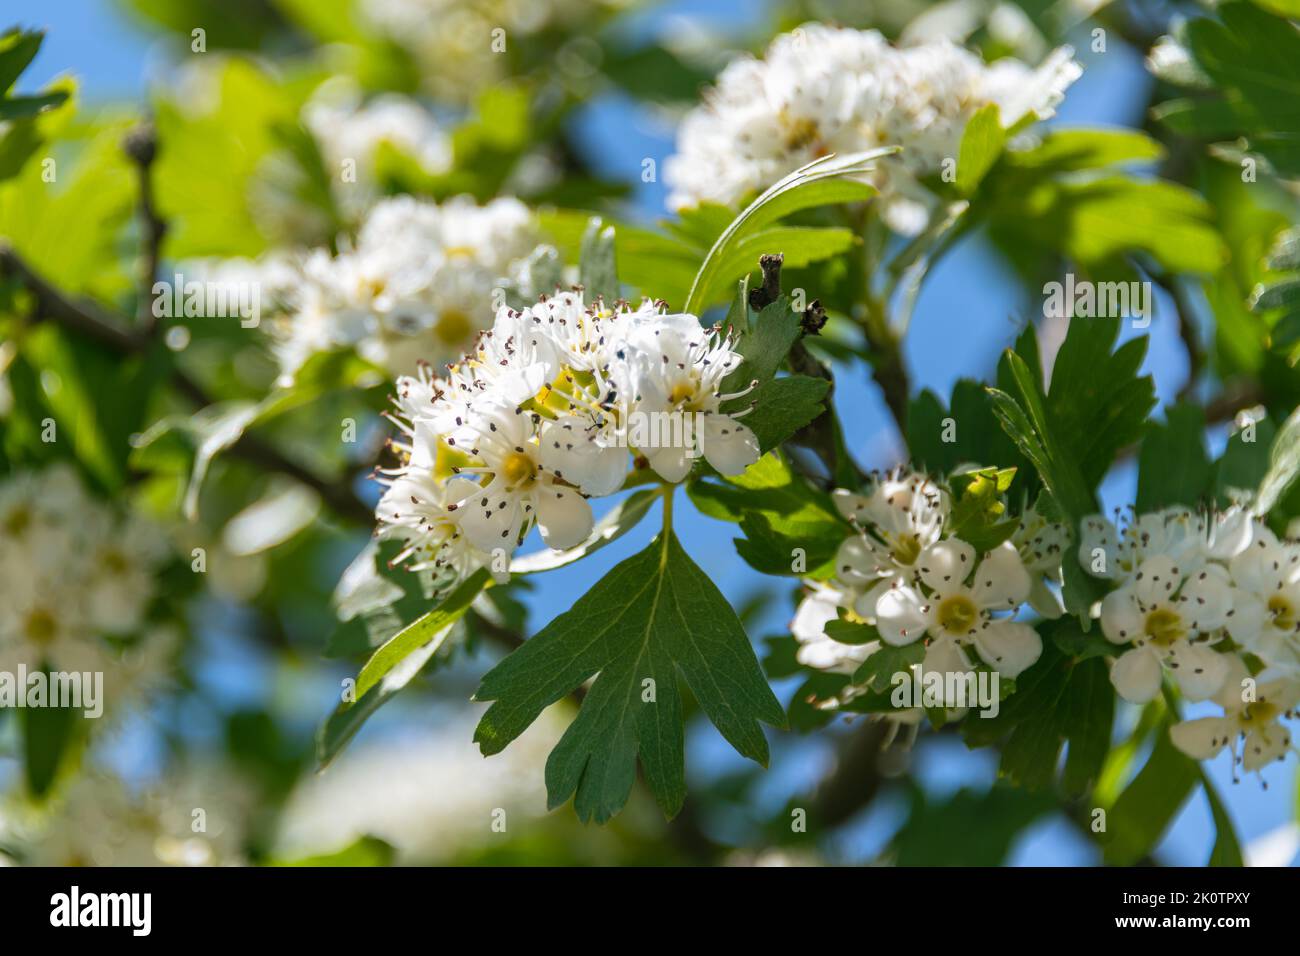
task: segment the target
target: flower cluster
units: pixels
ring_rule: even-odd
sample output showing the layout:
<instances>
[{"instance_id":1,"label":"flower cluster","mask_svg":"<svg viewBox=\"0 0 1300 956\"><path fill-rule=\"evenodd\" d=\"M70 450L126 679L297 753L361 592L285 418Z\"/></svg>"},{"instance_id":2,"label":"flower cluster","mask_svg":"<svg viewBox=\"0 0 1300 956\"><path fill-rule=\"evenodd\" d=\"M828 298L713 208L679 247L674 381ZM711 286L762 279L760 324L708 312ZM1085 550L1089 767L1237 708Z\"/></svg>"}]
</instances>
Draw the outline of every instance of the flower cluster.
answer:
<instances>
[{"instance_id":1,"label":"flower cluster","mask_svg":"<svg viewBox=\"0 0 1300 956\"><path fill-rule=\"evenodd\" d=\"M403 463L384 476L389 486L378 507L381 535L408 543L399 561L412 557L411 568L459 577L497 554L509 555L535 524L547 546L563 549L581 543L593 526L588 498L619 491L635 458L666 482L682 481L700 456L721 474L738 474L759 458L758 439L739 419L750 409L742 400L753 383L735 381L742 361L730 333L704 328L693 314L667 314L665 305L645 300L638 308L585 301L583 291L573 290L546 297L526 309L501 308L491 329L480 335L473 349L439 376L423 365L416 375L399 378L395 403L405 440L398 444Z\"/></svg>"},{"instance_id":2,"label":"flower cluster","mask_svg":"<svg viewBox=\"0 0 1300 956\"><path fill-rule=\"evenodd\" d=\"M468 102L477 93L507 79L514 61L505 54L526 38L557 27L573 26L604 10L625 5L625 0L436 0L361 0L358 12L362 25L408 52L420 67L419 72L431 95L454 104Z\"/></svg>"},{"instance_id":3,"label":"flower cluster","mask_svg":"<svg viewBox=\"0 0 1300 956\"><path fill-rule=\"evenodd\" d=\"M1037 592L1049 614L1060 610L1041 579L1058 574L1061 550L1069 538L1063 526L1045 521L1029 510L1013 538L982 553L951 532L952 500L950 490L923 474L901 468L875 477L863 492L834 491L834 505L855 530L838 549L830 582L813 582L796 612L791 631L800 645L796 659L813 668L852 674L869 657L887 646L900 647L924 641L923 671L943 673L969 673L979 661L1004 677L1015 678L1037 660L1043 648L1036 630L1016 618L1021 607ZM852 645L837 642L825 632L827 624L838 619L875 626L880 639Z\"/></svg>"},{"instance_id":4,"label":"flower cluster","mask_svg":"<svg viewBox=\"0 0 1300 956\"><path fill-rule=\"evenodd\" d=\"M987 65L974 54L945 40L896 49L877 31L860 31L810 23L774 40L762 60L745 56L723 70L704 104L687 116L680 129L678 151L665 170L673 190L669 202L675 209L710 201L730 205L822 155L862 151L890 144L903 147L897 159L881 163L872 180L881 189L884 214L892 229L909 235L920 231L932 200L920 179L939 173L944 159L956 159L967 120L986 104L997 103L1004 128L1049 117L1081 70L1067 46L1052 52L1036 70L1009 57Z\"/></svg>"},{"instance_id":5,"label":"flower cluster","mask_svg":"<svg viewBox=\"0 0 1300 956\"><path fill-rule=\"evenodd\" d=\"M1223 511L1207 512L1178 508L1131 516L1124 523L1095 516L1084 521L1077 559L1087 572L1117 583L1101 602L1100 621L1106 639L1125 648L1112 665L1111 681L1122 698L1141 703L1156 697L1166 673L1190 701L1212 700L1224 708L1226 716L1187 721L1174 728L1173 739L1188 754L1203 760L1229 746L1247 771L1284 756L1291 745L1290 733L1277 720L1290 714L1300 699L1300 543L1279 540L1262 521L1236 505ZM1237 740L1245 739L1244 753L1236 755ZM1252 675L1244 655L1258 662Z\"/></svg>"},{"instance_id":6,"label":"flower cluster","mask_svg":"<svg viewBox=\"0 0 1300 956\"><path fill-rule=\"evenodd\" d=\"M537 247L538 237L533 217L523 204L512 198L498 198L481 207L465 196L438 205L401 196L377 203L366 216L355 243L345 245L336 256L323 249L315 250L296 265L295 282L277 278L275 286L285 291L285 315L277 322L279 358L285 375L290 379L312 354L348 347L394 374L412 373L419 359L445 361L461 353L491 320L493 292L516 265Z\"/></svg>"},{"instance_id":7,"label":"flower cluster","mask_svg":"<svg viewBox=\"0 0 1300 956\"><path fill-rule=\"evenodd\" d=\"M148 626L148 611L155 596L156 572L169 559L170 546L158 528L136 515L120 518L104 504L88 495L73 471L56 465L43 471L14 474L0 483L0 664L0 670L14 671L21 665L32 671L45 668L62 671L104 671L119 676L138 667L162 641L155 630L123 652L109 638L138 637Z\"/></svg>"},{"instance_id":8,"label":"flower cluster","mask_svg":"<svg viewBox=\"0 0 1300 956\"><path fill-rule=\"evenodd\" d=\"M379 154L385 146L391 147L413 162L427 175L445 173L452 165L451 139L430 113L413 100L397 94L383 94L364 102L355 84L333 80L322 85L303 108L303 121L318 143L331 180L345 184L335 191L339 204L349 216L356 216L375 201L379 187L376 177Z\"/></svg>"},{"instance_id":9,"label":"flower cluster","mask_svg":"<svg viewBox=\"0 0 1300 956\"><path fill-rule=\"evenodd\" d=\"M257 792L234 767L218 762L197 762L172 769L162 778L146 789L128 785L120 776L97 767L75 777L49 806L39 808L16 800L0 806L0 842L18 851L17 861L29 866L233 866L246 864L244 846L257 805ZM0 867L10 861L0 850Z\"/></svg>"}]
</instances>

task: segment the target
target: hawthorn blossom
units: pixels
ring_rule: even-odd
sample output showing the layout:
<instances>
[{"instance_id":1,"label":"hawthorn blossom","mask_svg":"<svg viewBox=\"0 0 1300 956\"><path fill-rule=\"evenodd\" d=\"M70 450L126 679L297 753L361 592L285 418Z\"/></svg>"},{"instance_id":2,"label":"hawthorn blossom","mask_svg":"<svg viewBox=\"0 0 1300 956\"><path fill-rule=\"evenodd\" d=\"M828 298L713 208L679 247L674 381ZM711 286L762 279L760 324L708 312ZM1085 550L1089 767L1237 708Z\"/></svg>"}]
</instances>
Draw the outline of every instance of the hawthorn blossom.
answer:
<instances>
[{"instance_id":1,"label":"hawthorn blossom","mask_svg":"<svg viewBox=\"0 0 1300 956\"><path fill-rule=\"evenodd\" d=\"M1232 591L1227 572L1218 564L1181 563L1166 554L1155 554L1138 564L1131 582L1108 594L1101 603L1101 627L1106 638L1116 645L1133 645L1113 663L1110 676L1119 695L1137 704L1149 701L1159 693L1163 670L1167 668L1185 696L1192 700L1203 700L1217 693L1227 673L1227 658L1210 647L1232 614Z\"/></svg>"},{"instance_id":2,"label":"hawthorn blossom","mask_svg":"<svg viewBox=\"0 0 1300 956\"><path fill-rule=\"evenodd\" d=\"M730 385L743 363L730 334L701 326L695 315L667 314L663 304L645 300L636 309L624 303L587 302L581 289L546 296L524 309L501 307L491 328L480 334L468 352L438 375L425 363L413 375L399 377L394 417L403 435L394 445L399 463L379 473L387 487L377 512L379 535L406 543L396 560L415 570L458 580L484 564L501 573L496 554L511 554L534 526L549 547L563 549L577 545L591 533L594 519L587 498L619 491L637 455L669 483L684 480L699 456L723 474L738 474L759 458L757 438L740 420L749 407L734 408L753 387ZM655 416L689 418L692 426L663 443L645 441L640 421Z\"/></svg>"},{"instance_id":3,"label":"hawthorn blossom","mask_svg":"<svg viewBox=\"0 0 1300 956\"><path fill-rule=\"evenodd\" d=\"M1293 718L1300 701L1300 681L1293 675L1278 675L1267 671L1252 679L1239 657L1227 657L1227 671L1221 687L1211 699L1225 710L1223 717L1208 717L1182 721L1170 728L1171 739L1180 750L1197 760L1210 760L1227 747L1232 753L1234 764L1239 764L1248 772L1258 772L1270 762L1284 759L1287 752L1293 749L1291 732L1280 720Z\"/></svg>"},{"instance_id":4,"label":"hawthorn blossom","mask_svg":"<svg viewBox=\"0 0 1300 956\"><path fill-rule=\"evenodd\" d=\"M1251 546L1231 559L1228 566L1232 584L1232 613L1226 623L1227 630L1235 641L1270 665L1293 672L1300 671L1300 543L1278 540L1269 529L1261 524L1257 529Z\"/></svg>"},{"instance_id":5,"label":"hawthorn blossom","mask_svg":"<svg viewBox=\"0 0 1300 956\"><path fill-rule=\"evenodd\" d=\"M896 231L910 235L920 231L935 200L921 180L940 171L943 161L956 158L967 121L986 104L998 104L1002 126L1011 129L1052 116L1064 93L1082 71L1067 46L1052 52L1036 70L1009 57L986 65L974 54L945 40L895 49L881 34L809 23L774 39L761 60L746 56L727 65L700 106L682 122L676 156L671 158L665 172L673 189L668 202L674 210L709 202L732 205L818 157L896 144L903 148L898 158L882 161L869 179L881 190L885 220Z\"/></svg>"},{"instance_id":6,"label":"hawthorn blossom","mask_svg":"<svg viewBox=\"0 0 1300 956\"><path fill-rule=\"evenodd\" d=\"M0 670L13 670L20 665L35 669L107 671L111 681L137 671L142 660L161 667L162 661L143 651L156 630L146 625L150 607L157 594L156 575L171 556L171 548L160 529L137 515L123 516L86 492L73 470L59 464L41 471L21 472L0 481Z\"/></svg>"},{"instance_id":7,"label":"hawthorn blossom","mask_svg":"<svg viewBox=\"0 0 1300 956\"><path fill-rule=\"evenodd\" d=\"M397 94L384 94L363 102L361 91L353 82L335 77L316 90L303 108L303 121L318 143L331 182L336 183L334 191L339 203L349 215L357 215L374 202L380 192L376 167L383 149L390 148L409 160L426 175L446 173L452 166L451 139L432 115L415 101Z\"/></svg>"},{"instance_id":8,"label":"hawthorn blossom","mask_svg":"<svg viewBox=\"0 0 1300 956\"><path fill-rule=\"evenodd\" d=\"M831 496L839 513L854 525L857 534L845 539L834 558L837 580L862 591L853 609L864 619L874 619L877 599L896 581L910 579L915 573L917 560L925 549L938 542L950 511L949 494L923 474L900 468L876 479L864 495L837 488Z\"/></svg>"},{"instance_id":9,"label":"hawthorn blossom","mask_svg":"<svg viewBox=\"0 0 1300 956\"><path fill-rule=\"evenodd\" d=\"M471 346L476 335L492 322L494 292L513 268L537 247L539 237L532 215L518 199L498 198L481 207L468 197L457 197L438 205L404 196L380 201L366 215L355 242L343 241L336 256L321 248L300 256L296 282L289 291L286 311L272 325L284 380L291 380L313 354L352 347L365 359L397 375L412 373L420 360L444 362Z\"/></svg>"},{"instance_id":10,"label":"hawthorn blossom","mask_svg":"<svg viewBox=\"0 0 1300 956\"><path fill-rule=\"evenodd\" d=\"M1061 559L1070 539L1067 527L1062 523L1049 521L1038 513L1032 504L1025 508L1018 525L1010 538L1031 578L1031 587L1028 601L1033 610L1045 618L1054 619L1063 613L1060 598L1047 586L1048 582L1060 585L1062 580Z\"/></svg>"},{"instance_id":11,"label":"hawthorn blossom","mask_svg":"<svg viewBox=\"0 0 1300 956\"><path fill-rule=\"evenodd\" d=\"M986 664L1013 679L1034 663L1042 652L1041 640L1032 627L1005 615L1016 610L1029 596L1030 578L1013 545L1005 543L989 552L977 565L975 549L960 539L948 538L926 548L917 559L917 579L912 583L895 585L881 595L876 605L876 622L883 640L898 647L926 638L939 643L943 652L964 657L963 649L972 646Z\"/></svg>"}]
</instances>

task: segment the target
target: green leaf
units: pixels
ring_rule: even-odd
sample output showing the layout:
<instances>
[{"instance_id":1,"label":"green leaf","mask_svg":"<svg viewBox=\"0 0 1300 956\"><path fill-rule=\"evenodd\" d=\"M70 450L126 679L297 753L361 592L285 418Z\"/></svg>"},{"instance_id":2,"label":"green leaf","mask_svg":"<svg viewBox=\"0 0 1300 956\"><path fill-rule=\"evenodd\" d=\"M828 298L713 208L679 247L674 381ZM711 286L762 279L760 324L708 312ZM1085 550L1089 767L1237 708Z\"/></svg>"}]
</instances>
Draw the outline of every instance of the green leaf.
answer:
<instances>
[{"instance_id":1,"label":"green leaf","mask_svg":"<svg viewBox=\"0 0 1300 956\"><path fill-rule=\"evenodd\" d=\"M959 150L955 184L958 192L966 197L972 195L1000 156L1006 143L1006 132L1001 125L998 105L990 102L973 115L968 122L964 131Z\"/></svg>"},{"instance_id":2,"label":"green leaf","mask_svg":"<svg viewBox=\"0 0 1300 956\"><path fill-rule=\"evenodd\" d=\"M615 256L615 229L611 226L607 226L598 218L591 218L583 238L579 262L579 280L586 290L589 301L601 295L608 305L621 299Z\"/></svg>"},{"instance_id":3,"label":"green leaf","mask_svg":"<svg viewBox=\"0 0 1300 956\"><path fill-rule=\"evenodd\" d=\"M723 300L734 282L756 270L761 255L782 253L785 266L795 268L835 257L853 247L857 240L853 231L843 228L800 226L778 226L756 231L734 242L717 262L707 283L700 295L700 302L707 306Z\"/></svg>"},{"instance_id":4,"label":"green leaf","mask_svg":"<svg viewBox=\"0 0 1300 956\"><path fill-rule=\"evenodd\" d=\"M50 791L61 773L75 759L79 741L84 733L86 721L78 709L66 707L24 707L19 711L24 759L24 772L28 790L34 798L43 799ZM18 688L18 693L26 693L26 688Z\"/></svg>"},{"instance_id":5,"label":"green leaf","mask_svg":"<svg viewBox=\"0 0 1300 956\"><path fill-rule=\"evenodd\" d=\"M1270 419L1264 418L1254 424L1253 428L1236 431L1229 438L1223 454L1214 466L1214 488L1220 505L1227 505L1229 494L1252 493L1258 487L1268 470L1277 428ZM1254 440L1247 441L1248 436Z\"/></svg>"},{"instance_id":6,"label":"green leaf","mask_svg":"<svg viewBox=\"0 0 1300 956\"><path fill-rule=\"evenodd\" d=\"M963 789L940 802L933 802L917 787L912 793L912 807L907 820L893 840L897 866L967 867L991 867L1003 864L1016 840L1032 822L1054 809L1050 797L1003 786L996 786L984 792Z\"/></svg>"},{"instance_id":7,"label":"green leaf","mask_svg":"<svg viewBox=\"0 0 1300 956\"><path fill-rule=\"evenodd\" d=\"M927 389L912 400L907 417L907 440L911 459L933 473L948 474L959 465L971 463L991 464L1016 469L1021 490L1032 492L1036 477L1013 441L1001 427L994 411L991 397L981 383L963 378L954 385L949 408L945 409L941 401Z\"/></svg>"},{"instance_id":8,"label":"green leaf","mask_svg":"<svg viewBox=\"0 0 1300 956\"><path fill-rule=\"evenodd\" d=\"M280 861L272 861L267 865L282 867L384 867L393 865L396 854L394 847L380 838L367 835L336 851L312 856Z\"/></svg>"},{"instance_id":9,"label":"green leaf","mask_svg":"<svg viewBox=\"0 0 1300 956\"><path fill-rule=\"evenodd\" d=\"M864 184L843 182L830 185L834 180L869 172L875 159L898 151L895 146L839 157L832 155L818 159L793 172L768 188L747 207L715 241L697 272L686 300L684 311L698 315L710 302L705 298L708 291L723 285L718 279L729 257L743 240L764 227L802 209L851 201L848 196L855 194L858 201L869 197L875 190Z\"/></svg>"},{"instance_id":10,"label":"green leaf","mask_svg":"<svg viewBox=\"0 0 1300 956\"><path fill-rule=\"evenodd\" d=\"M1278 432L1271 451L1269 468L1260 483L1255 503L1257 513L1266 514L1282 497L1300 474L1300 409L1295 409Z\"/></svg>"},{"instance_id":11,"label":"green leaf","mask_svg":"<svg viewBox=\"0 0 1300 956\"><path fill-rule=\"evenodd\" d=\"M1201 504L1209 492L1213 470L1204 446L1205 413L1197 406L1180 403L1167 409L1165 423L1151 423L1140 449L1136 509L1144 513L1175 505L1195 507Z\"/></svg>"},{"instance_id":12,"label":"green leaf","mask_svg":"<svg viewBox=\"0 0 1300 956\"><path fill-rule=\"evenodd\" d=\"M1124 790L1107 813L1107 826L1103 839L1105 860L1108 865L1128 866L1137 863L1150 853L1189 797L1200 778L1199 765L1176 748L1170 740L1168 719L1156 726L1154 747L1143 768Z\"/></svg>"},{"instance_id":13,"label":"green leaf","mask_svg":"<svg viewBox=\"0 0 1300 956\"><path fill-rule=\"evenodd\" d=\"M1084 793L1098 777L1110 743L1115 697L1104 660L1098 657L1075 658L1062 653L1052 636L1058 631L1076 633L1079 625L1070 617L1040 626L1045 645L1039 661L1016 678L1016 692L1003 703L997 716L964 721L962 727L968 746L988 746L1003 740L1000 773L1028 789L1048 787L1056 776L1062 745L1069 746L1062 783L1070 793Z\"/></svg>"},{"instance_id":14,"label":"green leaf","mask_svg":"<svg viewBox=\"0 0 1300 956\"><path fill-rule=\"evenodd\" d=\"M574 797L578 818L605 822L623 807L633 784L638 753L650 788L667 816L678 812L685 795L682 706L678 686L679 673L711 721L740 754L766 765L769 750L758 721L783 726L782 709L765 681L746 634L730 605L705 573L696 566L670 531L641 552L619 564L568 610L486 674L475 698L493 701L474 734L484 754L496 754L522 733L544 709L596 675L577 716L547 760L548 805L555 807Z\"/></svg>"},{"instance_id":15,"label":"green leaf","mask_svg":"<svg viewBox=\"0 0 1300 956\"><path fill-rule=\"evenodd\" d=\"M45 94L4 99L0 99L0 121L13 121L31 118L65 103L70 95L65 91L56 91Z\"/></svg>"},{"instance_id":16,"label":"green leaf","mask_svg":"<svg viewBox=\"0 0 1300 956\"><path fill-rule=\"evenodd\" d=\"M6 94L14 84L36 55L44 39L44 31L25 31L15 27L0 35L0 95Z\"/></svg>"},{"instance_id":17,"label":"green leaf","mask_svg":"<svg viewBox=\"0 0 1300 956\"><path fill-rule=\"evenodd\" d=\"M757 402L756 409L742 420L754 433L763 452L767 452L781 444L820 415L824 408L823 401L829 392L830 382L823 378L801 375L789 375L768 381L751 393L748 399Z\"/></svg>"},{"instance_id":18,"label":"green leaf","mask_svg":"<svg viewBox=\"0 0 1300 956\"><path fill-rule=\"evenodd\" d=\"M762 384L773 378L792 346L801 336L800 315L791 308L790 300L784 294L763 308L754 319L751 328L743 329L736 344L736 350L745 360L723 383L723 392L740 391L753 380ZM733 400L724 407L723 411L736 411L748 405L753 397L746 396Z\"/></svg>"},{"instance_id":19,"label":"green leaf","mask_svg":"<svg viewBox=\"0 0 1300 956\"><path fill-rule=\"evenodd\" d=\"M1054 364L1048 394L1044 395L1038 373L1017 352L1005 352L999 371L999 389L992 389L995 413L1006 431L1037 470L1049 492L1074 529L1080 519L1097 510L1093 491L1110 467L1118 450L1138 440L1146 425L1146 418L1155 401L1154 384L1150 376L1137 376L1147 347L1145 337L1136 338L1111 352L1119 333L1119 319L1077 319L1072 319Z\"/></svg>"},{"instance_id":20,"label":"green leaf","mask_svg":"<svg viewBox=\"0 0 1300 956\"><path fill-rule=\"evenodd\" d=\"M333 759L373 713L414 678L437 652L489 580L488 572L481 569L456 588L440 605L399 632L378 649L358 674L354 691L355 701L343 701L321 728L317 742L317 755L320 766L325 766Z\"/></svg>"},{"instance_id":21,"label":"green leaf","mask_svg":"<svg viewBox=\"0 0 1300 956\"><path fill-rule=\"evenodd\" d=\"M1190 20L1187 27L1187 46L1200 67L1214 80L1234 114L1236 131L1245 133L1252 147L1260 152L1285 176L1300 172L1300 149L1291 131L1300 128L1300 30L1287 19L1274 16L1248 3L1226 3L1217 8L1221 23L1207 17Z\"/></svg>"},{"instance_id":22,"label":"green leaf","mask_svg":"<svg viewBox=\"0 0 1300 956\"><path fill-rule=\"evenodd\" d=\"M1241 867L1245 865L1240 844L1231 819L1216 789L1203 768L1198 768L1204 793L1210 806L1212 815L1216 826L1216 839L1208 863L1212 867Z\"/></svg>"},{"instance_id":23,"label":"green leaf","mask_svg":"<svg viewBox=\"0 0 1300 956\"><path fill-rule=\"evenodd\" d=\"M742 517L740 527L746 537L735 539L737 553L753 568L765 574L817 579L829 578L833 570L832 561L845 536L842 526L825 522L818 522L806 527L786 525L785 530L777 531L763 513L751 512Z\"/></svg>"},{"instance_id":24,"label":"green leaf","mask_svg":"<svg viewBox=\"0 0 1300 956\"><path fill-rule=\"evenodd\" d=\"M1021 169L1042 169L1057 172L1074 172L1130 162L1154 162L1164 157L1164 149L1160 143L1144 133L1125 129L1057 129L1046 133L1038 145L1028 150L1014 150L1006 154L1005 162Z\"/></svg>"},{"instance_id":25,"label":"green leaf","mask_svg":"<svg viewBox=\"0 0 1300 956\"><path fill-rule=\"evenodd\" d=\"M884 692L888 690L895 674L908 672L912 666L921 663L925 655L925 648L922 641L917 641L903 647L884 644L861 664L853 676L853 684L867 686L878 692ZM837 639L828 626L826 633L833 638Z\"/></svg>"}]
</instances>

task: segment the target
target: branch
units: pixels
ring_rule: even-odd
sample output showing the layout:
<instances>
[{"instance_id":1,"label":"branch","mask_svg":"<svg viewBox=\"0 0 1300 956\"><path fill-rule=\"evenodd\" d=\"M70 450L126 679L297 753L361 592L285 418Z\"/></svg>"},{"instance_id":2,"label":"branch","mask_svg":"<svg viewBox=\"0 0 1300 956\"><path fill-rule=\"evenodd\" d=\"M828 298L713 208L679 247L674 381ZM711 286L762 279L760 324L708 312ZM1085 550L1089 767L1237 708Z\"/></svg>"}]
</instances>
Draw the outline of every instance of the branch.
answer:
<instances>
[{"instance_id":1,"label":"branch","mask_svg":"<svg viewBox=\"0 0 1300 956\"><path fill-rule=\"evenodd\" d=\"M133 129L123 140L123 150L137 167L139 198L138 207L143 246L137 302L138 323L146 336L151 338L158 320L152 311L153 288L159 272L162 242L167 232L167 225L155 208L151 169L157 154L156 132L151 122L144 122Z\"/></svg>"},{"instance_id":2,"label":"branch","mask_svg":"<svg viewBox=\"0 0 1300 956\"><path fill-rule=\"evenodd\" d=\"M151 339L141 335L110 314L92 303L73 301L58 290L22 259L8 243L0 243L0 277L16 278L34 295L37 307L36 320L49 319L69 330L90 338L120 355L127 357L142 354L152 346ZM348 484L328 482L274 448L249 434L245 434L228 450L236 457L267 470L288 475L316 492L338 516L361 525L373 525L373 509L356 496ZM179 368L173 368L171 376L173 385L196 405L201 407L214 403L206 390Z\"/></svg>"},{"instance_id":3,"label":"branch","mask_svg":"<svg viewBox=\"0 0 1300 956\"><path fill-rule=\"evenodd\" d=\"M36 318L48 318L119 353L128 354L144 350L145 343L130 329L89 301L72 301L27 265L8 241L0 239L0 277L16 279L23 284L36 300Z\"/></svg>"}]
</instances>

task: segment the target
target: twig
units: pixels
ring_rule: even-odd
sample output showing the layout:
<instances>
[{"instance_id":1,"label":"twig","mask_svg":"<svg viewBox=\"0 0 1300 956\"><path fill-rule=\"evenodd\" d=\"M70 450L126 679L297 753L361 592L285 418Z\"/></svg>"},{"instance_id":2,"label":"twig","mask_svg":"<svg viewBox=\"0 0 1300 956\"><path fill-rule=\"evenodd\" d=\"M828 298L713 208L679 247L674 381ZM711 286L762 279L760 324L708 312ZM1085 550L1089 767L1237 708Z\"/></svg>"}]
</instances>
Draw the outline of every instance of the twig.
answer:
<instances>
[{"instance_id":1,"label":"twig","mask_svg":"<svg viewBox=\"0 0 1300 956\"><path fill-rule=\"evenodd\" d=\"M18 279L36 297L37 320L48 319L89 338L124 356L139 355L152 346L151 340L134 332L119 319L90 303L75 302L59 291L23 260L11 246L0 243L0 275ZM361 525L373 524L373 509L360 499L346 483L328 482L286 456L277 449L246 433L229 450L230 454L264 469L288 475L318 493L323 501L340 517ZM174 387L199 407L214 404L206 390L178 368L174 368L171 377Z\"/></svg>"},{"instance_id":2,"label":"twig","mask_svg":"<svg viewBox=\"0 0 1300 956\"><path fill-rule=\"evenodd\" d=\"M158 151L155 130L151 122L144 122L132 130L123 140L123 149L136 165L137 171L139 198L138 207L143 249L141 258L137 308L138 322L145 335L151 337L158 322L152 308L153 288L159 272L162 242L167 232L167 224L156 210L152 178L152 166Z\"/></svg>"}]
</instances>

